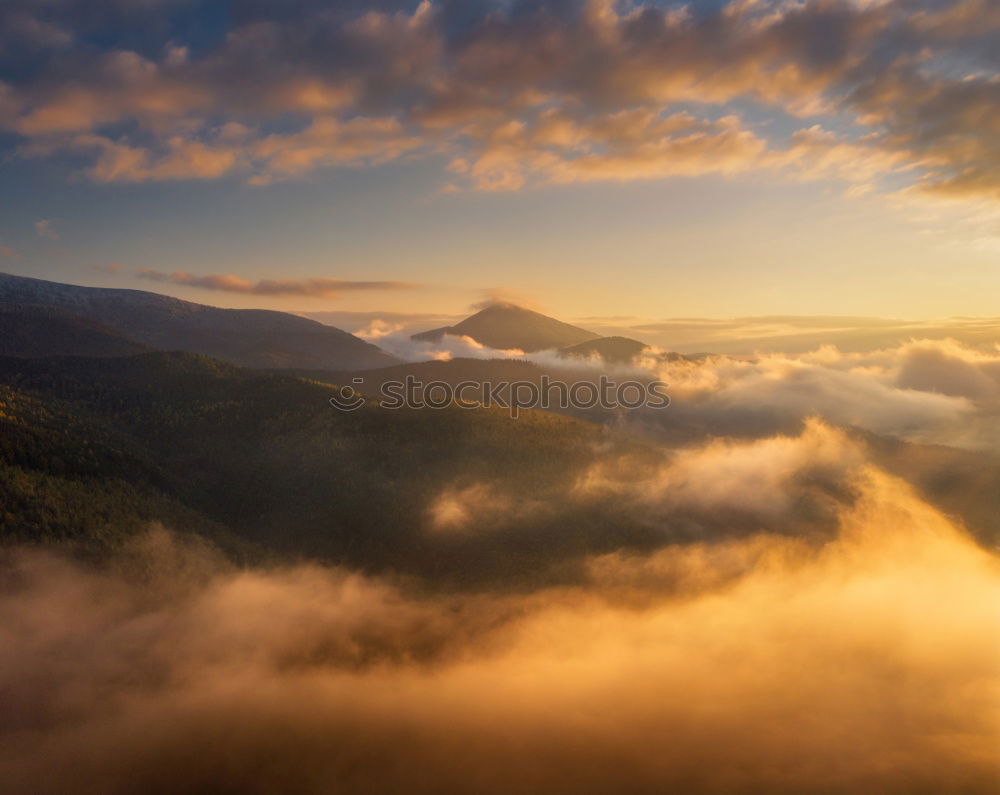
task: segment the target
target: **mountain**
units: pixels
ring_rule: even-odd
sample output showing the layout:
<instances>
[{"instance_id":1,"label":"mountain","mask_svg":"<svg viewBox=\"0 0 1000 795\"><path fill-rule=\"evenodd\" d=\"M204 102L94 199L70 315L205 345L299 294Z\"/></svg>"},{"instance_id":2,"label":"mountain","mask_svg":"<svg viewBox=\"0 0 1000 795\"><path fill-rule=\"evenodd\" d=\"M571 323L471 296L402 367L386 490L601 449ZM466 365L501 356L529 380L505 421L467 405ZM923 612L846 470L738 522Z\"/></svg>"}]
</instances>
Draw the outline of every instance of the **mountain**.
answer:
<instances>
[{"instance_id":1,"label":"mountain","mask_svg":"<svg viewBox=\"0 0 1000 795\"><path fill-rule=\"evenodd\" d=\"M405 363L384 368L356 371L295 370L295 374L310 380L330 384L353 384L359 392L371 397L378 396L383 385L390 382L405 382L408 378L421 384L440 382L454 386L464 382L478 384L497 384L520 381L538 383L544 370L536 364L520 359L477 359L457 357L444 361L435 360ZM502 389L500 393L506 400L507 391Z\"/></svg>"},{"instance_id":2,"label":"mountain","mask_svg":"<svg viewBox=\"0 0 1000 795\"><path fill-rule=\"evenodd\" d=\"M377 347L339 329L288 313L267 310L221 309L140 290L83 287L0 273L0 303L41 307L60 313L58 318L53 314L53 324L65 326L68 318L76 318L76 322L96 323L136 344L162 350L180 350L208 355L242 366L264 368L365 369L392 365L400 361ZM60 335L58 329L48 329L45 334ZM42 319L36 316L32 322L37 323Z\"/></svg>"},{"instance_id":3,"label":"mountain","mask_svg":"<svg viewBox=\"0 0 1000 795\"><path fill-rule=\"evenodd\" d=\"M579 483L600 462L627 461L643 468L663 465L663 450L646 434L609 433L604 426L542 411L525 411L514 421L502 410L449 407L438 410L386 409L369 402L353 411L339 411L329 404L336 387L284 373L264 373L181 352L156 352L119 358L49 357L36 359L0 357L0 542L57 545L98 558L121 547L154 520L203 539L241 560L316 558L363 570L416 575L437 586L517 588L529 583L566 582L590 555L649 550L669 543L760 531L757 514L724 513L716 517L680 510L661 515L627 511L616 491L580 495ZM1000 486L1000 458L967 452L870 438L878 464L908 480L965 520L985 545L993 547L1000 535L993 497ZM427 364L427 374L442 378L475 375L478 361ZM528 375L529 363L508 362L511 377Z\"/></svg>"},{"instance_id":4,"label":"mountain","mask_svg":"<svg viewBox=\"0 0 1000 795\"><path fill-rule=\"evenodd\" d=\"M647 345L634 339L618 336L609 336L586 341L562 348L559 352L560 356L567 357L590 359L596 356L609 363L627 363L632 361L644 351L648 349Z\"/></svg>"},{"instance_id":5,"label":"mountain","mask_svg":"<svg viewBox=\"0 0 1000 795\"><path fill-rule=\"evenodd\" d=\"M488 580L511 588L534 577L566 576L568 561L623 548L649 548L662 540L663 530L612 519L617 504L612 500L583 507L555 497L574 486L609 443L600 425L528 410L515 421L500 409L387 410L370 403L352 411L339 411L328 403L336 388L283 373L264 373L181 352L156 352L121 358L52 357L32 359L0 357L0 541L60 545L97 558L119 547L153 520L199 536L236 555L336 561L355 568L417 574L439 582L479 587ZM456 493L461 501L486 497L486 508L474 510L479 533L437 532L434 523ZM565 507L526 515L502 506L546 500ZM491 509L494 489L501 501ZM622 441L622 453L636 445Z\"/></svg>"},{"instance_id":6,"label":"mountain","mask_svg":"<svg viewBox=\"0 0 1000 795\"><path fill-rule=\"evenodd\" d=\"M521 412L524 406L550 411L590 422L604 423L614 419L615 409L598 406L574 407L564 396L569 384L590 383L599 389L599 369L576 364L569 356L564 363L555 362L537 363L518 358L506 359L479 359L456 357L445 361L433 360L407 363L384 368L352 372L312 370L298 370L288 371L312 381L327 384L349 384L368 398L395 401L405 392L420 402L426 397L432 402L441 400L442 384L455 388L462 384L460 399L467 402L509 406L516 400ZM645 376L637 375L629 380L646 381ZM538 390L533 393L527 385L534 385ZM424 390L425 386L431 390L429 397Z\"/></svg>"},{"instance_id":7,"label":"mountain","mask_svg":"<svg viewBox=\"0 0 1000 795\"><path fill-rule=\"evenodd\" d=\"M562 348L598 338L597 334L533 311L507 303L496 303L478 312L455 325L426 331L412 336L413 340L434 342L438 341L445 335L468 336L483 345L500 350L518 349L527 353Z\"/></svg>"},{"instance_id":8,"label":"mountain","mask_svg":"<svg viewBox=\"0 0 1000 795\"><path fill-rule=\"evenodd\" d=\"M0 304L0 356L36 357L65 355L99 357L108 356L124 356L149 351L148 347L132 340L107 326L58 308L25 304Z\"/></svg>"}]
</instances>

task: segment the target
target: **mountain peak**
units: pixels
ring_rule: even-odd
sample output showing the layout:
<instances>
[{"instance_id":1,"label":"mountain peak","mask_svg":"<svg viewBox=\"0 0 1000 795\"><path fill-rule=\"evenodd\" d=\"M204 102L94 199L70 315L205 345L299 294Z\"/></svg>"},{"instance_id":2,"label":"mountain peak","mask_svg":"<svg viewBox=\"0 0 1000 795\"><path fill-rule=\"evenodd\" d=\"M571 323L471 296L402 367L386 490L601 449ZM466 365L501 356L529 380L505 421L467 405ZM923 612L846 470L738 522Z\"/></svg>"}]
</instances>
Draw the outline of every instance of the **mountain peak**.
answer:
<instances>
[{"instance_id":1,"label":"mountain peak","mask_svg":"<svg viewBox=\"0 0 1000 795\"><path fill-rule=\"evenodd\" d=\"M466 336L485 346L502 350L518 349L527 353L561 348L598 338L597 334L529 309L508 302L494 302L455 325L431 330L413 335L413 340L437 342L445 335Z\"/></svg>"}]
</instances>

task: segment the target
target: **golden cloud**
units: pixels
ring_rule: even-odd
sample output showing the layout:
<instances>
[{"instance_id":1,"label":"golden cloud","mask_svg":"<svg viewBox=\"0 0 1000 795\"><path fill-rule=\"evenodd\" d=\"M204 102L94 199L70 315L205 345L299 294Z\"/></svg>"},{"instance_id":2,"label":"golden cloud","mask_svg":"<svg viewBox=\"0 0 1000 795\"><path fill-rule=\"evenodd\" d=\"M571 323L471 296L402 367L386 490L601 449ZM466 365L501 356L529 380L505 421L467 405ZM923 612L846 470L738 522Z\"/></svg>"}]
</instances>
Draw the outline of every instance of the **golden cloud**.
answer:
<instances>
[{"instance_id":1,"label":"golden cloud","mask_svg":"<svg viewBox=\"0 0 1000 795\"><path fill-rule=\"evenodd\" d=\"M217 291L270 296L290 295L334 298L343 292L371 290L392 290L411 289L416 286L410 282L387 281L354 281L315 277L301 280L283 280L264 279L253 282L233 274L217 274L199 275L183 271L165 272L149 269L145 269L135 272L138 278Z\"/></svg>"},{"instance_id":2,"label":"golden cloud","mask_svg":"<svg viewBox=\"0 0 1000 795\"><path fill-rule=\"evenodd\" d=\"M1000 782L994 751L1000 736L1000 646L996 643L1000 582L997 560L903 484L869 467L854 482L858 498L839 512L839 535L825 546L774 536L662 549L647 556L615 554L591 558L585 584L518 595L413 593L389 581L313 566L268 570L231 570L157 532L111 570L97 571L32 552L6 552L11 576L1 597L0 686L10 694L0 726L5 749L0 770L9 792L78 792L81 780L102 791L219 790L325 792L594 792L914 791L993 792Z\"/></svg>"},{"instance_id":3,"label":"golden cloud","mask_svg":"<svg viewBox=\"0 0 1000 795\"><path fill-rule=\"evenodd\" d=\"M25 138L24 153L45 154L65 147L92 149L97 160L88 173L100 181L212 178L238 172L257 185L335 166L377 164L412 154L446 154L463 185L489 190L515 190L537 182L645 179L769 169L797 178L845 180L856 195L875 190L886 176L903 174L916 192L996 202L1000 77L990 56L996 45L995 14L986 0L950 0L932 7L901 1L810 0L795 4L731 0L716 10L589 2L488 11L458 19L451 6L424 2L411 12L314 10L308 5L278 20L263 13L233 27L220 45L197 54L170 42L159 61L124 49L77 52L73 70L59 67L0 86L0 121ZM733 103L754 105L759 115L808 119L790 140L739 119ZM235 125L244 130L239 140L220 134ZM832 125L841 131L835 140L816 124ZM703 118L688 116L694 102Z\"/></svg>"}]
</instances>

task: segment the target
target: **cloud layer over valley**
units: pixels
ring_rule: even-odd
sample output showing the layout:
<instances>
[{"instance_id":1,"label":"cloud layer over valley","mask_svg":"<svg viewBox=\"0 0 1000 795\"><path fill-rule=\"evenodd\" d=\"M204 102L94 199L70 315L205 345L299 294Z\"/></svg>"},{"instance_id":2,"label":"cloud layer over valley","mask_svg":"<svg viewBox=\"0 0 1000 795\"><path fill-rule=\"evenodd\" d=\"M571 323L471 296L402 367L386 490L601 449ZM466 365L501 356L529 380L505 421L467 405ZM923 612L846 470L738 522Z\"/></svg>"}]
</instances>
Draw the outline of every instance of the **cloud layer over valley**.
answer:
<instances>
[{"instance_id":1,"label":"cloud layer over valley","mask_svg":"<svg viewBox=\"0 0 1000 795\"><path fill-rule=\"evenodd\" d=\"M7 693L0 772L9 792L50 791L167 792L181 788L365 792L404 789L413 792L662 792L665 787L697 792L991 791L998 783L995 755L1000 710L999 653L995 638L1000 581L996 560L900 481L864 467L853 482L854 497L837 508L837 535L824 545L764 533L744 540L667 547L649 555L612 554L591 558L585 583L523 594L431 595L401 584L315 566L239 571L155 531L103 573L31 551L8 555L0 604L4 641L0 646L0 687Z\"/></svg>"},{"instance_id":2,"label":"cloud layer over valley","mask_svg":"<svg viewBox=\"0 0 1000 795\"><path fill-rule=\"evenodd\" d=\"M135 406L155 406L170 434L133 437L126 447L161 483L154 457L205 479L198 507L226 488L241 496L212 514L239 516L230 534L270 552L249 557L226 553L182 522L125 537L95 562L56 552L57 544L7 544L0 553L0 776L5 792L414 792L717 793L994 792L1000 781L995 752L1000 736L1000 569L995 497L1000 471L995 445L1000 356L953 342L916 341L860 354L822 348L808 354L686 359L652 354L621 371L669 378L674 401L656 423L644 415L606 427L532 411L516 420L489 410L391 411L368 406L345 414L323 405L332 388L316 381L238 371L174 353L139 357L94 388L93 362L52 381L48 360L17 382L41 399L53 387L74 407L93 394L131 394L126 415L115 400L101 409L126 434ZM158 356L167 360L182 402L148 382ZM16 413L28 401L40 440L47 439L40 405L16 396L4 409ZM43 481L5 464L27 486ZM478 361L475 365L531 367L530 363ZM970 449L921 445L930 438ZM60 448L60 462L84 463Z\"/></svg>"}]
</instances>

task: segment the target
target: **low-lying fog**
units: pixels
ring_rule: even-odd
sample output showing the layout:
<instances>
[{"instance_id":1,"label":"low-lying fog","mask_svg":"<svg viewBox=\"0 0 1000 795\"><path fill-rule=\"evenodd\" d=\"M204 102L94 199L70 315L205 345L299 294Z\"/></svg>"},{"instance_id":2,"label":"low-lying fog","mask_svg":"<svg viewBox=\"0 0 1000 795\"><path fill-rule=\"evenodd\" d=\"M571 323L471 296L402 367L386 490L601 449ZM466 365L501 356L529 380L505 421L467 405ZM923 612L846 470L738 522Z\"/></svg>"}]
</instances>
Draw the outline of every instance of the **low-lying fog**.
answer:
<instances>
[{"instance_id":1,"label":"low-lying fog","mask_svg":"<svg viewBox=\"0 0 1000 795\"><path fill-rule=\"evenodd\" d=\"M431 582L368 576L318 565L235 569L210 550L156 527L109 564L95 569L34 549L7 554L0 581L0 776L7 792L317 792L637 793L688 792L994 792L999 785L1000 695L1000 571L997 558L905 483L874 466L865 447L817 418L797 433L746 440L709 440L656 461L598 460L564 500L613 495L624 512L644 512L652 522L674 510L722 523L730 510L750 511L778 531L665 545L651 553L591 556L576 585L541 584L531 590L444 591ZM490 516L546 508L518 503L485 483L427 495L427 533L499 533Z\"/></svg>"}]
</instances>

